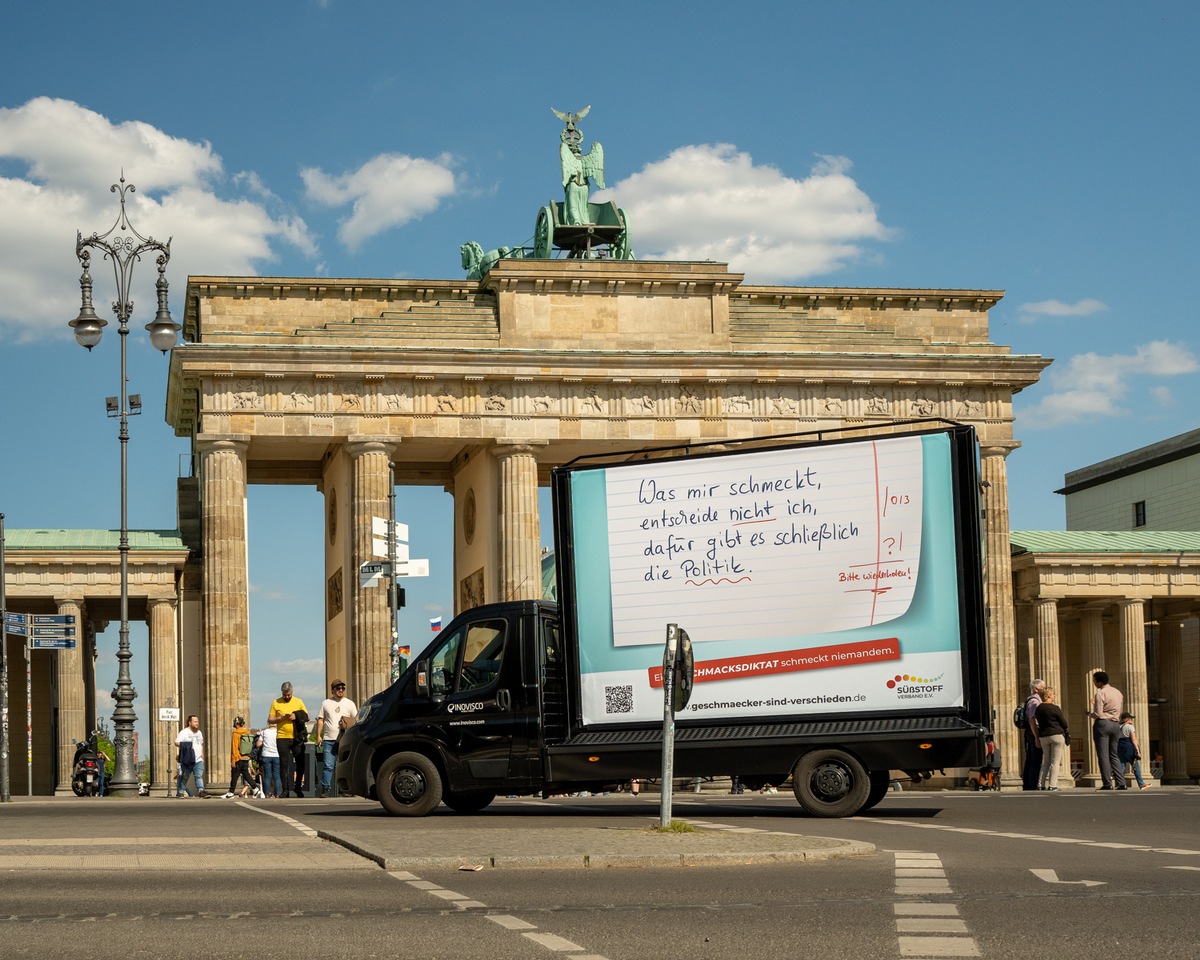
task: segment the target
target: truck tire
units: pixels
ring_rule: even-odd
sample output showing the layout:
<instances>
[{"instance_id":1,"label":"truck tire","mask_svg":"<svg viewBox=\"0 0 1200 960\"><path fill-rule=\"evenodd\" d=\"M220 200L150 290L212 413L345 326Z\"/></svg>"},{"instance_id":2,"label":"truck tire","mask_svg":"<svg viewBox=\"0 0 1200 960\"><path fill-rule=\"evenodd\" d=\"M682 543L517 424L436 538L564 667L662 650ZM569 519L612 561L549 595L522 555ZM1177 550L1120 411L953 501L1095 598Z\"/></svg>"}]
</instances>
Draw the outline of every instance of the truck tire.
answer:
<instances>
[{"instance_id":1,"label":"truck tire","mask_svg":"<svg viewBox=\"0 0 1200 960\"><path fill-rule=\"evenodd\" d=\"M434 810L441 801L443 789L441 776L435 764L422 754L414 752L402 752L389 758L382 764L376 779L377 792L381 804L387 812L395 816L425 816Z\"/></svg>"},{"instance_id":2,"label":"truck tire","mask_svg":"<svg viewBox=\"0 0 1200 960\"><path fill-rule=\"evenodd\" d=\"M866 801L861 810L871 809L879 803L887 793L891 785L890 771L871 771L869 775L870 787Z\"/></svg>"},{"instance_id":3,"label":"truck tire","mask_svg":"<svg viewBox=\"0 0 1200 960\"><path fill-rule=\"evenodd\" d=\"M828 818L852 816L863 808L869 796L871 785L867 771L855 757L839 749L818 749L805 754L797 763L793 773L793 791L802 808L811 815Z\"/></svg>"},{"instance_id":4,"label":"truck tire","mask_svg":"<svg viewBox=\"0 0 1200 960\"><path fill-rule=\"evenodd\" d=\"M497 794L489 792L472 792L460 794L447 793L442 797L442 802L457 813L464 814L472 814L480 812L492 803Z\"/></svg>"}]
</instances>

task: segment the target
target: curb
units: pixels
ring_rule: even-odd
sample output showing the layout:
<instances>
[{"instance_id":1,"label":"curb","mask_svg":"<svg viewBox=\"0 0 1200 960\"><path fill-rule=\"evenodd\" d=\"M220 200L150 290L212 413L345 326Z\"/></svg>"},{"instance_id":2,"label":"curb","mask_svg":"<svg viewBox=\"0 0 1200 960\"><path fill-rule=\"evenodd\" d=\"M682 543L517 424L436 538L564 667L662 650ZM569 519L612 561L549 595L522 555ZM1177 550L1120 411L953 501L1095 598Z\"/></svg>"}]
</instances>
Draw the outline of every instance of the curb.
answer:
<instances>
[{"instance_id":1,"label":"curb","mask_svg":"<svg viewBox=\"0 0 1200 960\"><path fill-rule=\"evenodd\" d=\"M850 857L871 855L877 851L875 845L867 842L846 840L819 849L727 852L722 853L620 854L607 853L558 855L542 854L490 856L485 857L451 856L416 856L390 857L376 853L357 843L329 832L318 830L319 838L336 844L376 864L386 871L412 871L424 869L458 869L468 864L481 864L494 869L591 869L693 867L817 862Z\"/></svg>"}]
</instances>

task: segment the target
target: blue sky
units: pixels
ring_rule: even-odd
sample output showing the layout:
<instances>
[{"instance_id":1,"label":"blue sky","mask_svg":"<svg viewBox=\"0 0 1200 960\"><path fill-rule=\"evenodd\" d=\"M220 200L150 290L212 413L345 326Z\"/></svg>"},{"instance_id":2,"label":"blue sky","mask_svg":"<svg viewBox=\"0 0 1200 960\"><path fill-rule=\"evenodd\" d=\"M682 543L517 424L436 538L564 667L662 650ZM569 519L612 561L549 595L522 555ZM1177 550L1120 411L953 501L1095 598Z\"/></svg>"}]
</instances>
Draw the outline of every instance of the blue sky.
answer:
<instances>
[{"instance_id":1,"label":"blue sky","mask_svg":"<svg viewBox=\"0 0 1200 960\"><path fill-rule=\"evenodd\" d=\"M604 143L609 195L629 212L638 256L727 259L751 281L850 286L994 288L1008 292L991 314L992 340L1054 359L1041 384L1018 397L1016 434L1024 446L1008 459L1013 528L1061 529L1065 510L1056 490L1067 471L1194 428L1199 369L1194 300L1200 196L1196 186L1199 6L1184 2L836 4L614 3L573 11L556 4L405 4L378 0L239 4L214 1L199 7L126 1L120 14L81 4L5 4L0 19L7 54L0 63L0 504L9 527L117 527L119 444L102 399L119 391L116 325L90 355L73 343L66 322L79 311L75 232L106 231L118 212L108 186L123 172L139 188L130 213L141 232L172 239L171 309L180 320L187 274L461 277L458 245L472 238L487 248L529 240L539 206L560 197L557 110L591 108L583 133ZM260 724L281 679L292 679L304 698L321 696L320 499L314 490L255 486L250 495L253 723ZM141 264L129 347L130 391L142 393L146 412L130 424L130 526L174 528L174 482L187 447L163 422L166 360L146 344L142 328L153 316L153 263ZM427 487L400 491L399 517L412 525L412 555L430 557L434 576L410 582L402 637L419 647L428 637L428 617L449 614L450 498ZM112 689L116 624L102 638L100 693ZM101 314L114 295L110 275L93 270ZM135 666L144 653L144 632L134 625Z\"/></svg>"}]
</instances>

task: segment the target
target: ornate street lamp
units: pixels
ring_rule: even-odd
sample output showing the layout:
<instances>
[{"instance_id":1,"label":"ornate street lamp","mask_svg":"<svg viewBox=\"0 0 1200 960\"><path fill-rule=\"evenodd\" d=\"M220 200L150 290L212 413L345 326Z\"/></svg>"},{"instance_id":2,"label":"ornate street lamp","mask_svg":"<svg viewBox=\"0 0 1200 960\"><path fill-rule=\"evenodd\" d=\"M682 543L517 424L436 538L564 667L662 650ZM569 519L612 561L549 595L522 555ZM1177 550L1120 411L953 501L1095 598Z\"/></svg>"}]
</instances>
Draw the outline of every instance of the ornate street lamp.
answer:
<instances>
[{"instance_id":1,"label":"ornate street lamp","mask_svg":"<svg viewBox=\"0 0 1200 960\"><path fill-rule=\"evenodd\" d=\"M96 314L92 302L92 282L89 272L91 250L99 250L112 262L118 297L113 303L120 339L120 396L105 399L109 416L119 416L120 464L120 622L117 683L111 694L117 705L113 714L115 769L108 791L117 796L137 796L138 782L134 732L136 717L132 704L137 695L131 681L128 606L128 417L141 412L140 395L127 395L126 340L133 303L129 298L133 265L147 252L156 250L158 311L153 322L146 325L152 345L164 353L176 345L181 327L172 320L167 305L168 284L164 271L170 257L170 238L165 244L140 234L131 225L125 208L126 194L136 191L133 184L126 184L123 176L110 190L120 196L120 212L114 225L105 233L84 238L77 232L77 256L83 268L80 280L82 303L79 315L69 323L79 344L90 350L99 343L106 322Z\"/></svg>"}]
</instances>

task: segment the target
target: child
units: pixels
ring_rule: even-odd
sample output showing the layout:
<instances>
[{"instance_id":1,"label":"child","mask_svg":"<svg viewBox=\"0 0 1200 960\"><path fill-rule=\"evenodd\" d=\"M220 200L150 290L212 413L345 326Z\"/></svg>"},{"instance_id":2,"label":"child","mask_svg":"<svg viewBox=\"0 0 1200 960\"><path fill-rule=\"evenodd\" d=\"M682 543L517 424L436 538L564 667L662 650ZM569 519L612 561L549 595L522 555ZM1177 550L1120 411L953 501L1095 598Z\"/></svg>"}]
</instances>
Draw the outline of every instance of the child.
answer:
<instances>
[{"instance_id":1,"label":"child","mask_svg":"<svg viewBox=\"0 0 1200 960\"><path fill-rule=\"evenodd\" d=\"M1140 764L1140 749L1137 741L1135 728L1133 722L1134 717L1131 713L1125 712L1120 715L1121 732L1117 747L1118 760L1125 766L1132 764L1135 777L1140 789L1144 790L1149 786L1144 782Z\"/></svg>"}]
</instances>

